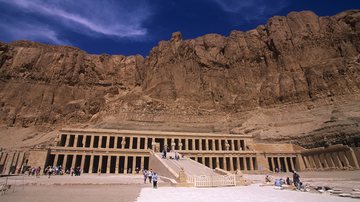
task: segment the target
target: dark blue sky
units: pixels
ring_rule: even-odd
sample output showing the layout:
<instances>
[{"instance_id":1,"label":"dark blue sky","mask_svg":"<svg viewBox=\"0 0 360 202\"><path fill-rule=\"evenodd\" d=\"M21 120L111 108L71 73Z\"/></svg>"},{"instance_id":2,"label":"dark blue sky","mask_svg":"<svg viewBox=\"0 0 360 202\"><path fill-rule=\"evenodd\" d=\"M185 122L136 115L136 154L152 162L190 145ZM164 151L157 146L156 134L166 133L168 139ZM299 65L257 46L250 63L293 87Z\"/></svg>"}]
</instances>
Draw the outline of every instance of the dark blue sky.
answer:
<instances>
[{"instance_id":1,"label":"dark blue sky","mask_svg":"<svg viewBox=\"0 0 360 202\"><path fill-rule=\"evenodd\" d=\"M0 0L0 40L7 42L15 40L26 39L51 44L63 44L78 47L90 53L99 54L103 53L128 55L137 54L147 56L150 50L161 40L168 40L172 32L181 31L185 39L194 38L209 33L218 33L226 36L233 30L239 30L244 31L255 28L261 24L265 24L268 18L274 15L285 15L292 11L310 10L321 16L328 15L333 15L339 12L350 9L360 9L360 1L352 0L247 0L112 0L73 0L64 0L60 1L52 0Z\"/></svg>"}]
</instances>

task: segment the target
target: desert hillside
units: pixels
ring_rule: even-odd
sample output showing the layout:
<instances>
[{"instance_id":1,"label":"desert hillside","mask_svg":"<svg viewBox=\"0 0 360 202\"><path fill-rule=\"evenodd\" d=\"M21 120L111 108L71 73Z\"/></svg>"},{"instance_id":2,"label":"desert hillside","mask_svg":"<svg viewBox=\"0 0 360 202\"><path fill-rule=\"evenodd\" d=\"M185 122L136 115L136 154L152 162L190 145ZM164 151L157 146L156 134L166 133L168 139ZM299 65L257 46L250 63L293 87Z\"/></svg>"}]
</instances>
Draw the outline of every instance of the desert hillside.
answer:
<instances>
[{"instance_id":1,"label":"desert hillside","mask_svg":"<svg viewBox=\"0 0 360 202\"><path fill-rule=\"evenodd\" d=\"M169 41L161 41L146 58L139 55L130 56L114 55L92 55L74 47L46 45L28 41L15 41L11 43L0 43L0 147L11 148L40 146L53 144L57 130L63 127L92 128L113 128L124 129L231 133L240 134L252 134L260 141L269 142L276 141L293 142L306 147L312 147L338 143L352 145L360 143L360 10L351 10L329 17L320 17L310 11L292 12L285 16L276 16L269 19L267 23L247 32L233 31L227 36L209 34L193 39L184 40L179 32L174 32Z\"/></svg>"}]
</instances>

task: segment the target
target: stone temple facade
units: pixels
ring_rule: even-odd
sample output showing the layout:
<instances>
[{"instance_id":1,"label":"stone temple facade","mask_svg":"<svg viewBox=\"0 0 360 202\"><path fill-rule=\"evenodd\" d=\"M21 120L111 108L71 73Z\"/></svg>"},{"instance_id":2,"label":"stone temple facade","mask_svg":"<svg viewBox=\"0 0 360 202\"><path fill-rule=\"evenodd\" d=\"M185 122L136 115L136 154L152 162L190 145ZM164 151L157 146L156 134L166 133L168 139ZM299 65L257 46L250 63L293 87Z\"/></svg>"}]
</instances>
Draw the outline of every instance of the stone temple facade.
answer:
<instances>
[{"instance_id":1,"label":"stone temple facade","mask_svg":"<svg viewBox=\"0 0 360 202\"><path fill-rule=\"evenodd\" d=\"M92 129L62 129L59 133L54 145L47 148L39 148L26 151L0 151L0 174L17 174L23 172L28 167L45 167L49 165L57 166L61 165L66 170L71 168L80 167L83 173L90 173L126 174L135 173L143 169L153 168L149 160L152 151L161 152L163 148L167 148L213 169L218 168L233 173L239 170L245 173L288 172L293 171L318 170L359 169L360 151L358 147L353 148L343 145L335 145L324 148L307 149L291 144L267 144L255 142L252 136L248 135L232 134L202 133L178 132L150 131L120 130Z\"/></svg>"}]
</instances>

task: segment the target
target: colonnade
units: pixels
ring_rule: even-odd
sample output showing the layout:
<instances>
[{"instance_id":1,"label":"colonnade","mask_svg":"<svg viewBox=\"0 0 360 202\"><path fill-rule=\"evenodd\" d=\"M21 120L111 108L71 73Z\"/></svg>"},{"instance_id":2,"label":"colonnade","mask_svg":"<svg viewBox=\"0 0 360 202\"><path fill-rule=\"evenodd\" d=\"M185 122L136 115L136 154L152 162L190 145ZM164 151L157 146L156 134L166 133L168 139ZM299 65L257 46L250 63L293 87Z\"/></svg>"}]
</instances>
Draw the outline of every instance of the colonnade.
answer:
<instances>
[{"instance_id":1,"label":"colonnade","mask_svg":"<svg viewBox=\"0 0 360 202\"><path fill-rule=\"evenodd\" d=\"M18 151L15 151L11 152L0 152L0 174L16 174L20 173L25 160L25 152Z\"/></svg>"},{"instance_id":2,"label":"colonnade","mask_svg":"<svg viewBox=\"0 0 360 202\"><path fill-rule=\"evenodd\" d=\"M141 171L141 169L148 169L149 163L149 156L141 155L135 155L123 154L119 155L97 154L87 154L59 153L55 153L50 155L50 159L48 165L57 166L61 166L64 172L73 168L80 167L83 173L114 173L116 174L121 173L125 174L130 173L136 173L137 171Z\"/></svg>"},{"instance_id":3,"label":"colonnade","mask_svg":"<svg viewBox=\"0 0 360 202\"><path fill-rule=\"evenodd\" d=\"M211 168L214 169L218 167L224 170L231 171L241 170L242 171L253 171L258 170L258 165L256 157L250 156L246 156L228 155L216 156L213 155L209 156L190 156L190 158Z\"/></svg>"},{"instance_id":4,"label":"colonnade","mask_svg":"<svg viewBox=\"0 0 360 202\"><path fill-rule=\"evenodd\" d=\"M269 170L275 172L290 172L296 170L298 170L298 166L296 164L296 157L294 156L270 156L272 157L267 157L268 160Z\"/></svg>"},{"instance_id":5,"label":"colonnade","mask_svg":"<svg viewBox=\"0 0 360 202\"><path fill-rule=\"evenodd\" d=\"M158 143L161 151L164 148L168 148L172 150L189 151L187 150L194 151L245 151L247 147L245 139L239 139L231 138L233 139L223 138L198 138L194 137L190 138L178 137L147 137L132 135L133 136L111 135L97 135L61 134L59 141L57 146L62 147L87 148L122 149L155 149L155 143Z\"/></svg>"},{"instance_id":6,"label":"colonnade","mask_svg":"<svg viewBox=\"0 0 360 202\"><path fill-rule=\"evenodd\" d=\"M334 151L332 150L328 151L324 150L319 152L306 152L303 156L304 163L307 170L328 170L351 169L359 169L359 163L352 149L345 149L347 150Z\"/></svg>"}]
</instances>

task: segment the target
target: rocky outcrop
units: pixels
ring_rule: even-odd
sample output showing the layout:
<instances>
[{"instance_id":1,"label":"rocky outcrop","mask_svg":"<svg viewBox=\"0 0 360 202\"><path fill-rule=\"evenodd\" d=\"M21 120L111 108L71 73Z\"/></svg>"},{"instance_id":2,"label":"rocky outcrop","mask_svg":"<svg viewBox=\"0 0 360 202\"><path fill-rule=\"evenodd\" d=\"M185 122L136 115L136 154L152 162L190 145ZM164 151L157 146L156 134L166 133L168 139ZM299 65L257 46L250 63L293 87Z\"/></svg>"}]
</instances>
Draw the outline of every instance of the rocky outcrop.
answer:
<instances>
[{"instance_id":1,"label":"rocky outcrop","mask_svg":"<svg viewBox=\"0 0 360 202\"><path fill-rule=\"evenodd\" d=\"M300 102L326 97L346 94L359 93L360 80L359 75L359 31L360 15L358 11L350 11L331 17L319 17L311 12L292 12L286 17L277 16L270 19L267 24L247 32L233 31L228 38L217 34L210 34L189 40L183 40L177 32L170 41L162 41L154 48L145 62L147 67L145 72L144 89L150 96L160 99L174 100L179 99L187 99L198 102L199 107L235 110L249 109L259 106L263 107L279 103Z\"/></svg>"},{"instance_id":2,"label":"rocky outcrop","mask_svg":"<svg viewBox=\"0 0 360 202\"><path fill-rule=\"evenodd\" d=\"M351 10L329 17L319 17L310 11L292 12L285 16L274 16L267 23L247 32L233 31L227 37L216 34L209 34L194 39L184 40L179 32L174 33L169 41L161 41L144 60L143 56L101 55L92 55L76 48L64 46L52 46L26 41L18 41L10 43L0 43L0 122L10 127L30 127L36 125L48 125L80 123L101 126L110 121L112 126L137 121L145 127L165 125L169 128L176 124L187 123L184 127L188 128L200 126L213 131L244 133L248 131L257 131L257 126L243 127L250 116L251 110L297 104L321 103L328 104L336 101L337 97L346 97L353 98L360 93L360 10Z\"/></svg>"}]
</instances>

